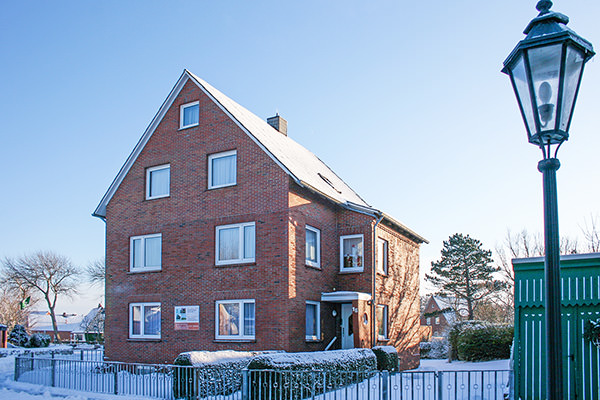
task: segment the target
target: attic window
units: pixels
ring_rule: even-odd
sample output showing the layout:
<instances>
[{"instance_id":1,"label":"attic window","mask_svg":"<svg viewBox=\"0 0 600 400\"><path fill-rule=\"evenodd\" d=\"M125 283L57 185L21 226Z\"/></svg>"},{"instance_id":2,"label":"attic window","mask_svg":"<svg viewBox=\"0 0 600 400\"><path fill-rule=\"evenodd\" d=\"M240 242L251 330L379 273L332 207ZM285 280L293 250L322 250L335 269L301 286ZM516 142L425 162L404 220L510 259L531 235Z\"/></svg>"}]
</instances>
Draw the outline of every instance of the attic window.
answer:
<instances>
[{"instance_id":1,"label":"attic window","mask_svg":"<svg viewBox=\"0 0 600 400\"><path fill-rule=\"evenodd\" d=\"M341 194L341 191L338 190L329 179L320 173L318 173L318 176L324 181L337 192Z\"/></svg>"},{"instance_id":2,"label":"attic window","mask_svg":"<svg viewBox=\"0 0 600 400\"><path fill-rule=\"evenodd\" d=\"M199 101L194 102L185 104L181 106L180 111L180 129L183 129L199 125Z\"/></svg>"}]
</instances>

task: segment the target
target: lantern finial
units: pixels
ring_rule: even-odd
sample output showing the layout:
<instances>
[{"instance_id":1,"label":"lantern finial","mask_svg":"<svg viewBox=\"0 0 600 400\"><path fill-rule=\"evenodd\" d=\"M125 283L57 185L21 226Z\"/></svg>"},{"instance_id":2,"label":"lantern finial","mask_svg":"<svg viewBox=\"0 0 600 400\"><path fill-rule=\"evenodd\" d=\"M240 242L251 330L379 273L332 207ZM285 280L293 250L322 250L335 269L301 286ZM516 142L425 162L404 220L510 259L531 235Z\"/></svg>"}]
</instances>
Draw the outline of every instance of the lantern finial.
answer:
<instances>
[{"instance_id":1,"label":"lantern finial","mask_svg":"<svg viewBox=\"0 0 600 400\"><path fill-rule=\"evenodd\" d=\"M540 13L540 15L546 14L550 12L551 11L549 11L553 4L552 1L548 0L542 0L537 3L536 8Z\"/></svg>"}]
</instances>

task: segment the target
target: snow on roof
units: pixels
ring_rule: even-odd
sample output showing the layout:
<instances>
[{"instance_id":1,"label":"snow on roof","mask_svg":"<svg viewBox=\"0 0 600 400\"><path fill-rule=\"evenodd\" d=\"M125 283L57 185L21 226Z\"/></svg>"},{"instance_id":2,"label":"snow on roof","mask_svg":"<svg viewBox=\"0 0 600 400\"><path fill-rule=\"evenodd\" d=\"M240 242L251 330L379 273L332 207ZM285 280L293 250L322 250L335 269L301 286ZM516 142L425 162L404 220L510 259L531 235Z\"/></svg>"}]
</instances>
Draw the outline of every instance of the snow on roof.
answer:
<instances>
[{"instance_id":1,"label":"snow on roof","mask_svg":"<svg viewBox=\"0 0 600 400\"><path fill-rule=\"evenodd\" d=\"M390 222L398 227L419 243L429 242L391 217L373 208L368 204L322 161L315 155L307 149L287 136L279 132L265 121L246 109L194 74L185 69L178 81L119 172L93 214L98 217L105 218L107 205L167 111L188 80L193 82L210 98L264 151L287 173L291 176L298 185L305 187L346 208L371 215L382 215Z\"/></svg>"}]
</instances>

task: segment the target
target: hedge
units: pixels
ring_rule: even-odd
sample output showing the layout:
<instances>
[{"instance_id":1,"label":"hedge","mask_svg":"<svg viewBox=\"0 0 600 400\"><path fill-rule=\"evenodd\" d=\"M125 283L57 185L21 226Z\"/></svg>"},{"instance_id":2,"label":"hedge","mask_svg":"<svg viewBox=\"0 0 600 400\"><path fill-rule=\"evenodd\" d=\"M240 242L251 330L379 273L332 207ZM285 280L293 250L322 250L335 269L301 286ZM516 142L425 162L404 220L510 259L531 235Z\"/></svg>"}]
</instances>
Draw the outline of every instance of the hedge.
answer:
<instances>
[{"instance_id":1,"label":"hedge","mask_svg":"<svg viewBox=\"0 0 600 400\"><path fill-rule=\"evenodd\" d=\"M254 400L272 399L287 400L295 400L303 398L311 394L321 394L352 383L361 381L370 376L377 367L377 357L371 349L351 349L322 352L286 353L264 355L255 357L248 366L250 374L250 398Z\"/></svg>"},{"instance_id":2,"label":"hedge","mask_svg":"<svg viewBox=\"0 0 600 400\"><path fill-rule=\"evenodd\" d=\"M398 354L396 348L392 346L377 346L372 349L377 359L377 369L380 371L386 370L389 371L398 371Z\"/></svg>"},{"instance_id":3,"label":"hedge","mask_svg":"<svg viewBox=\"0 0 600 400\"><path fill-rule=\"evenodd\" d=\"M218 351L214 352L204 351L192 351L179 354L173 365L187 366L183 368L175 368L173 379L173 390L176 398L194 399L211 396L228 395L241 389L242 377L242 371L254 356L266 353L260 352Z\"/></svg>"},{"instance_id":4,"label":"hedge","mask_svg":"<svg viewBox=\"0 0 600 400\"><path fill-rule=\"evenodd\" d=\"M482 361L496 359L505 359L510 357L510 349L514 334L514 329L511 325L493 324L483 321L466 321L455 325L450 331L448 339L451 345L451 358L466 361Z\"/></svg>"}]
</instances>

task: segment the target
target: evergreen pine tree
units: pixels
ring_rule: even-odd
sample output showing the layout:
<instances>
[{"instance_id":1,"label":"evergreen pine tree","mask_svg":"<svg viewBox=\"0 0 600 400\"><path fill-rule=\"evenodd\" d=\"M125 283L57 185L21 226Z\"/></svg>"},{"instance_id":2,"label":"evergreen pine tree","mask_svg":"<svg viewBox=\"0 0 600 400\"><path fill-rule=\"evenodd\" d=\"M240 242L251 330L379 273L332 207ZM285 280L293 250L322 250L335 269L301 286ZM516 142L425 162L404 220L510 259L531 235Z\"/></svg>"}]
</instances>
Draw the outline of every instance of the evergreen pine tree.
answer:
<instances>
[{"instance_id":1,"label":"evergreen pine tree","mask_svg":"<svg viewBox=\"0 0 600 400\"><path fill-rule=\"evenodd\" d=\"M484 250L479 240L458 233L451 236L448 241L444 241L440 260L432 263L432 274L426 274L426 280L432 282L438 289L437 295L456 298L458 306L466 308L468 320L472 320L475 308L479 302L504 287L506 283L493 278L493 273L498 272L499 268L492 265L492 254L490 250Z\"/></svg>"}]
</instances>

